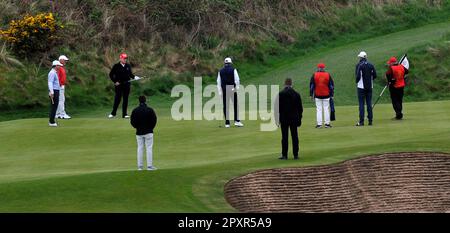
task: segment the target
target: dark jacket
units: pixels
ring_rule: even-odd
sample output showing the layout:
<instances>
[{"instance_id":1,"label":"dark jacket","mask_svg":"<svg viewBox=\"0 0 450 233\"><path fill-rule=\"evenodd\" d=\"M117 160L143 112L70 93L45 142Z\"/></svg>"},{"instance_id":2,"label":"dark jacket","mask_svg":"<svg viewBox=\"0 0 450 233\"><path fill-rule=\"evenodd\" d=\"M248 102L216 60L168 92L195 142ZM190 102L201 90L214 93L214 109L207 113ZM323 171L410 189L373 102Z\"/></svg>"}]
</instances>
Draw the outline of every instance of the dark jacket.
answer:
<instances>
[{"instance_id":1,"label":"dark jacket","mask_svg":"<svg viewBox=\"0 0 450 233\"><path fill-rule=\"evenodd\" d=\"M377 75L376 71L373 65L366 60L368 59L361 59L359 63L356 66L355 72L356 82L357 83L359 82L362 77L363 81L364 89L369 90L367 89L372 89L372 83L375 78L376 80Z\"/></svg>"},{"instance_id":2,"label":"dark jacket","mask_svg":"<svg viewBox=\"0 0 450 233\"><path fill-rule=\"evenodd\" d=\"M287 86L278 94L277 99L275 103L275 118L276 122L280 122L280 124L285 125L292 125L301 126L301 124L303 109L301 97L299 93L295 91L292 87Z\"/></svg>"},{"instance_id":3,"label":"dark jacket","mask_svg":"<svg viewBox=\"0 0 450 233\"><path fill-rule=\"evenodd\" d=\"M109 76L112 82L119 82L120 84L127 83L130 79L134 79L135 75L132 72L131 65L127 63L123 66L120 62L113 66L109 74Z\"/></svg>"},{"instance_id":4,"label":"dark jacket","mask_svg":"<svg viewBox=\"0 0 450 233\"><path fill-rule=\"evenodd\" d=\"M153 133L153 129L155 128L157 122L157 118L155 113L153 109L149 107L144 103L141 103L138 107L134 109L131 116L131 120L130 122L133 127L136 128L136 135L145 135L151 133Z\"/></svg>"}]
</instances>

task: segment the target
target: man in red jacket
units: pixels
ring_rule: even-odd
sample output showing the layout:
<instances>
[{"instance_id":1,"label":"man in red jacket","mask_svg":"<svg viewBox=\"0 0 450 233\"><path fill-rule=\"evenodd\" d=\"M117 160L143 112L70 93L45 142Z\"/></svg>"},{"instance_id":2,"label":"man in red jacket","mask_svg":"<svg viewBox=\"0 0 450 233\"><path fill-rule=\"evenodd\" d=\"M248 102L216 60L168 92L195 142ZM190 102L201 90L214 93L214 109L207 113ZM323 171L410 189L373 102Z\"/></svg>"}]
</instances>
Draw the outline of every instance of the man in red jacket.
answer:
<instances>
[{"instance_id":1,"label":"man in red jacket","mask_svg":"<svg viewBox=\"0 0 450 233\"><path fill-rule=\"evenodd\" d=\"M321 63L317 65L318 70L312 75L310 82L310 96L315 99L316 106L317 110L317 123L316 128L321 128L324 122L325 124L325 128L331 128L330 119L330 98L332 98L334 93L334 82L329 73L325 71L325 64ZM323 114L324 116L325 119L323 119Z\"/></svg>"},{"instance_id":2,"label":"man in red jacket","mask_svg":"<svg viewBox=\"0 0 450 233\"><path fill-rule=\"evenodd\" d=\"M397 63L397 59L395 57L391 57L388 62L389 67L386 73L386 77L389 84L389 89L393 107L396 114L394 119L399 120L403 119L402 106L402 102L404 93L405 81L405 75L408 74L408 70L402 65Z\"/></svg>"},{"instance_id":3,"label":"man in red jacket","mask_svg":"<svg viewBox=\"0 0 450 233\"><path fill-rule=\"evenodd\" d=\"M66 113L65 108L65 86L67 81L66 70L66 64L69 60L65 55L61 55L58 60L62 64L63 64L58 71L58 77L61 89L60 90L59 101L57 110L56 115L57 118L62 119L71 119L71 117Z\"/></svg>"}]
</instances>

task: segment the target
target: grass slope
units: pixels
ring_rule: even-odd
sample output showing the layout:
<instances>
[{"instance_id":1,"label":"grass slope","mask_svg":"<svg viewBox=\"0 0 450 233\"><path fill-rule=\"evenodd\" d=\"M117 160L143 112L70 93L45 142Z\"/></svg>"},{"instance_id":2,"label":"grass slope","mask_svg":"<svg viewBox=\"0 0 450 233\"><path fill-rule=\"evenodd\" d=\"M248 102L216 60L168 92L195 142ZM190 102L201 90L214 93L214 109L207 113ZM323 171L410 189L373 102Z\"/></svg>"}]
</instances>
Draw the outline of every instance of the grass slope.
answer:
<instances>
[{"instance_id":1,"label":"grass slope","mask_svg":"<svg viewBox=\"0 0 450 233\"><path fill-rule=\"evenodd\" d=\"M337 119L332 130L314 129L315 110L311 108L305 109L304 123L300 130L301 146L301 160L277 161L280 148L280 132L260 132L258 121L245 121L246 128L221 129L217 126L223 122L193 121L176 122L170 119L168 108L158 102L159 123L155 135L155 165L161 169L154 172L134 172L136 166L134 133L127 120L119 119L107 120L103 109L90 113L79 113L74 119L61 122L60 128L47 128L46 119L41 118L0 122L0 212L225 212L234 211L223 199L223 185L231 178L256 170L274 167L301 166L332 163L367 154L401 151L435 151L450 152L450 101L405 103L405 120L400 122L389 120L394 115L390 104L378 105L375 110L375 125L371 127L357 128L353 126L357 118L357 106L337 106ZM279 83L284 75L295 74L298 78L303 70L306 80L312 71L315 63L322 58L338 57L342 63L338 66L325 59L337 79L345 80L345 72L353 72L354 55L361 48L367 49L374 63L383 62L387 53L404 50L409 46L397 48L404 43L389 43L385 36L319 53L282 67L258 80L247 80L254 83ZM398 41L407 39L411 47L437 38L448 29L448 24L440 24L390 35ZM297 81L296 86L304 93L307 80ZM350 94L346 99L338 99L341 103L355 103ZM343 89L342 85L351 85L351 77L339 84L337 88ZM384 48L367 47L383 44ZM336 69L342 65L342 76ZM311 71L306 71L305 67L311 67Z\"/></svg>"},{"instance_id":2,"label":"grass slope","mask_svg":"<svg viewBox=\"0 0 450 233\"><path fill-rule=\"evenodd\" d=\"M442 39L446 33L450 33L450 22L429 25L424 27L403 31L350 44L332 49L326 49L314 54L311 54L288 64L282 64L276 69L247 82L258 84L281 84L285 78L289 77L293 78L297 89L306 96L309 95L309 81L319 62L325 62L328 70L334 79L336 88L335 99L337 104L344 105L348 105L355 104L356 96L356 85L354 79L355 66L358 61L357 55L361 50L365 50L368 54L369 61L375 65L379 77L374 86L374 95L380 93L385 84L384 74L386 70L385 64L391 56L395 56L399 57L415 47L425 45L433 41ZM418 68L414 66L415 50L408 54L411 65L411 74ZM244 83L247 83L244 78Z\"/></svg>"}]
</instances>

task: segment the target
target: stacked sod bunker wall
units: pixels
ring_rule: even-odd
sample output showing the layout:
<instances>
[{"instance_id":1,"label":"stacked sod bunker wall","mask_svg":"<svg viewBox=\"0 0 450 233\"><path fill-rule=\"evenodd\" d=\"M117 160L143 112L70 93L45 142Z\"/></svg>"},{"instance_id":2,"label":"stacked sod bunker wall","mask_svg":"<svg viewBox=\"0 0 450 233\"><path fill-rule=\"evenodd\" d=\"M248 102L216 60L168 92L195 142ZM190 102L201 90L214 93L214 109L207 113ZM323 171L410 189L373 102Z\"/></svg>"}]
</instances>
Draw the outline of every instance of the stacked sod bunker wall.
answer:
<instances>
[{"instance_id":1,"label":"stacked sod bunker wall","mask_svg":"<svg viewBox=\"0 0 450 233\"><path fill-rule=\"evenodd\" d=\"M225 185L225 195L228 202L236 209L243 212L450 212L450 155L442 153L427 153L413 152L411 153L391 153L359 158L332 165L316 166L297 168L285 168L265 170L252 173L233 179Z\"/></svg>"}]
</instances>

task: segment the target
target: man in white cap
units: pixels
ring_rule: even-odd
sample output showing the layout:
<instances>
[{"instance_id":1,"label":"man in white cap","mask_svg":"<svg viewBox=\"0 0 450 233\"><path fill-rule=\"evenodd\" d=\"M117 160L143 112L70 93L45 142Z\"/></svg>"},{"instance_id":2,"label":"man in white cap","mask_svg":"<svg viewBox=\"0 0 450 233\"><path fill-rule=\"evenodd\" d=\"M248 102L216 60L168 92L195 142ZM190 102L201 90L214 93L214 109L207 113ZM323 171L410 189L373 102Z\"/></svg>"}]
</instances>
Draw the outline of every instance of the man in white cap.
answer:
<instances>
[{"instance_id":1,"label":"man in white cap","mask_svg":"<svg viewBox=\"0 0 450 233\"><path fill-rule=\"evenodd\" d=\"M48 76L48 81L49 97L51 102L51 106L49 116L49 126L52 127L56 127L58 126L55 120L56 111L59 103L59 99L60 87L59 81L57 73L59 69L63 66L59 61L56 60L52 62L52 68L49 73Z\"/></svg>"},{"instance_id":2,"label":"man in white cap","mask_svg":"<svg viewBox=\"0 0 450 233\"><path fill-rule=\"evenodd\" d=\"M232 62L231 58L227 57L224 61L224 67L218 72L217 83L218 90L219 94L223 97L223 110L226 120L225 125L226 129L230 127L229 112L229 101L233 99L234 109L234 114L235 126L240 127L245 126L240 122L239 117L237 91L239 89L240 81L238 73L236 69L232 66Z\"/></svg>"},{"instance_id":3,"label":"man in white cap","mask_svg":"<svg viewBox=\"0 0 450 233\"><path fill-rule=\"evenodd\" d=\"M357 88L358 97L359 105L359 120L356 126L364 126L364 104L368 105L367 106L368 118L368 124L372 125L373 120L372 103L371 104L372 98L373 80L376 79L377 75L376 71L373 65L367 61L367 52L361 51L358 56L360 60L356 67L355 72Z\"/></svg>"},{"instance_id":4,"label":"man in white cap","mask_svg":"<svg viewBox=\"0 0 450 233\"><path fill-rule=\"evenodd\" d=\"M58 77L60 85L59 101L57 110L56 115L57 118L62 119L71 119L71 118L65 111L65 88L67 80L66 71L65 66L67 61L69 61L69 59L64 55L59 56L59 61L62 65L58 71Z\"/></svg>"}]
</instances>

